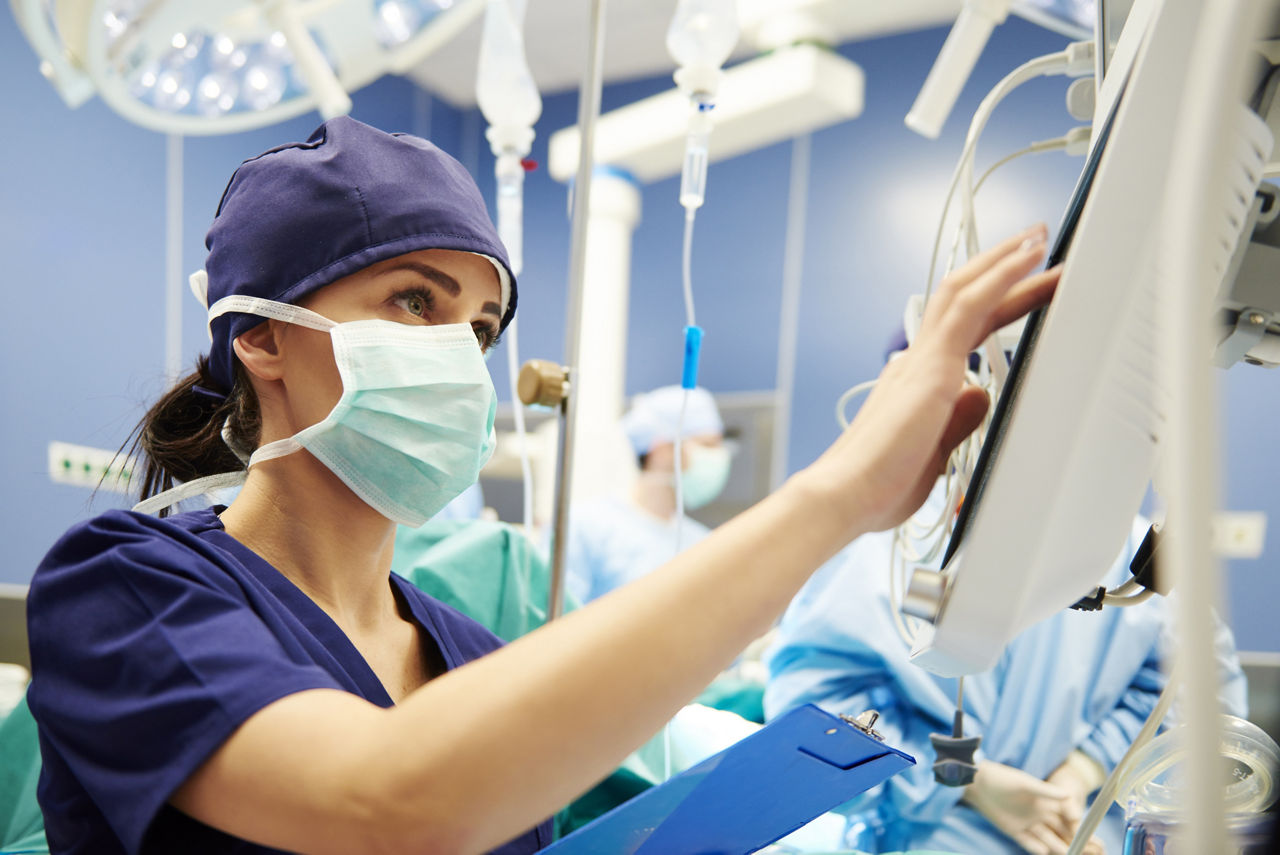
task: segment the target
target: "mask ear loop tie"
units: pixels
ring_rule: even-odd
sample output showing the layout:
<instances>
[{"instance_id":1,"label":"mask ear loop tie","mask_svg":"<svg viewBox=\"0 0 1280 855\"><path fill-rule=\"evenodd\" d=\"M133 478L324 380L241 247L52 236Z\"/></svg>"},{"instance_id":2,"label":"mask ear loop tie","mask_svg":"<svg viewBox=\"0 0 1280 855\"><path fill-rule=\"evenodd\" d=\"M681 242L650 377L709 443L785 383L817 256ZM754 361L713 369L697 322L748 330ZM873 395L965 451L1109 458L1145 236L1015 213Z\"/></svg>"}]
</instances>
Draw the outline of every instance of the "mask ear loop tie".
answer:
<instances>
[{"instance_id":1,"label":"mask ear loop tie","mask_svg":"<svg viewBox=\"0 0 1280 855\"><path fill-rule=\"evenodd\" d=\"M156 514L160 511L187 499L206 494L212 491L242 485L247 477L245 471L225 473L197 478L158 494L136 504L132 511L143 514Z\"/></svg>"},{"instance_id":2,"label":"mask ear loop tie","mask_svg":"<svg viewBox=\"0 0 1280 855\"><path fill-rule=\"evenodd\" d=\"M303 307L245 295L230 295L219 300L209 308L209 324L222 315L235 312L244 313L295 324L323 332L327 332L337 325L334 321Z\"/></svg>"}]
</instances>

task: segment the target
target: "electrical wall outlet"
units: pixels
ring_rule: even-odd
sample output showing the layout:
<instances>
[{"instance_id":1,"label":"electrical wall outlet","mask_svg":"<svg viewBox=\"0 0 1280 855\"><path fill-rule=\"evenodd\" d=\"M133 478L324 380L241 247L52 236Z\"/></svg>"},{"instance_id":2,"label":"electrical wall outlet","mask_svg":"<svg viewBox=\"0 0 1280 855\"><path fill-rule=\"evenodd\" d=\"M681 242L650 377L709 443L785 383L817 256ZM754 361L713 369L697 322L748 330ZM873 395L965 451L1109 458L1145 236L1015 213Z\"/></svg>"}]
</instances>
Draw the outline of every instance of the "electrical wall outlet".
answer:
<instances>
[{"instance_id":1,"label":"electrical wall outlet","mask_svg":"<svg viewBox=\"0 0 1280 855\"><path fill-rule=\"evenodd\" d=\"M48 447L48 467L51 481L122 493L128 492L136 471L136 460L109 450L52 441Z\"/></svg>"},{"instance_id":2,"label":"electrical wall outlet","mask_svg":"<svg viewBox=\"0 0 1280 855\"><path fill-rule=\"evenodd\" d=\"M1219 512L1215 516L1211 535L1214 549L1222 558L1255 559L1260 557L1264 549L1267 515L1263 512Z\"/></svg>"}]
</instances>

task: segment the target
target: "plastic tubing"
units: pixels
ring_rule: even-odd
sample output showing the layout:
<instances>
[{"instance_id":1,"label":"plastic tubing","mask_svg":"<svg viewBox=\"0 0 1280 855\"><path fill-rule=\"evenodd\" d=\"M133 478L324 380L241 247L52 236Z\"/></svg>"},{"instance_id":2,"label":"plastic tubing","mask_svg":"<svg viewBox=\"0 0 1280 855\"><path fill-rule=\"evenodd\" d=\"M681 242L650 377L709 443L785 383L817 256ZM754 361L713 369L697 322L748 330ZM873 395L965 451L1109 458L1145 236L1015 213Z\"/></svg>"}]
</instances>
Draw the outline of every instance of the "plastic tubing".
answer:
<instances>
[{"instance_id":1,"label":"plastic tubing","mask_svg":"<svg viewBox=\"0 0 1280 855\"><path fill-rule=\"evenodd\" d=\"M1085 846L1098 828L1108 811L1120 784L1126 777L1133 758L1143 746L1153 738L1160 724L1168 713L1176 694L1177 674L1172 672L1153 709L1131 745L1103 784L1080 824L1067 855L1081 855Z\"/></svg>"}]
</instances>

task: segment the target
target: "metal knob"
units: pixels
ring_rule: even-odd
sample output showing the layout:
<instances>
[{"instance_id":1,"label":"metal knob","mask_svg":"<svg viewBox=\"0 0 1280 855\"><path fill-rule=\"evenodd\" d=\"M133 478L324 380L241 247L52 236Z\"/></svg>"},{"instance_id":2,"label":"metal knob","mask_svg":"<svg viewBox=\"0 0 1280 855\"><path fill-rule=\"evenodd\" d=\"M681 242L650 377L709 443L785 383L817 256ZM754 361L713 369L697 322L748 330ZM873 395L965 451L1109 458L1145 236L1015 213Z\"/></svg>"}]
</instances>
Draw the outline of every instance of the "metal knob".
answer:
<instances>
[{"instance_id":1,"label":"metal knob","mask_svg":"<svg viewBox=\"0 0 1280 855\"><path fill-rule=\"evenodd\" d=\"M517 389L520 400L526 405L535 405L553 408L558 408L568 395L568 370L557 363L545 360L528 360L521 369L518 378Z\"/></svg>"},{"instance_id":2,"label":"metal knob","mask_svg":"<svg viewBox=\"0 0 1280 855\"><path fill-rule=\"evenodd\" d=\"M937 620L946 591L946 577L940 572L920 568L916 568L913 572L900 610L905 614L933 623Z\"/></svg>"}]
</instances>

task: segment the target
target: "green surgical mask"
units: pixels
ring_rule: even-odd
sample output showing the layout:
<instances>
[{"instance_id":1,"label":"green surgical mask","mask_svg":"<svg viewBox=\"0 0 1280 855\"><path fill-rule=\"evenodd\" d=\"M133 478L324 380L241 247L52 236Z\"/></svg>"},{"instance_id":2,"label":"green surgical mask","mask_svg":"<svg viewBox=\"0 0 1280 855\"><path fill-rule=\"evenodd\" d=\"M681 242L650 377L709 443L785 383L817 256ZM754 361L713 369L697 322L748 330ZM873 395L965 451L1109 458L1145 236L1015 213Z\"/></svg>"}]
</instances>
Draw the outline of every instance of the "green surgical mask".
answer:
<instances>
[{"instance_id":1,"label":"green surgical mask","mask_svg":"<svg viewBox=\"0 0 1280 855\"><path fill-rule=\"evenodd\" d=\"M729 476L731 457L729 449L723 446L708 447L694 443L687 443L682 451L688 460L688 465L681 475L681 483L684 505L688 509L696 509L707 505L719 496L724 488Z\"/></svg>"},{"instance_id":2,"label":"green surgical mask","mask_svg":"<svg viewBox=\"0 0 1280 855\"><path fill-rule=\"evenodd\" d=\"M344 392L327 417L293 435L259 447L248 460L248 467L304 449L325 465L368 505L397 523L417 528L474 483L493 451L496 396L475 332L466 324L420 326L375 319L337 323L302 307L234 294L211 306L210 320L226 312L244 312L329 332ZM225 487L224 481L244 482L244 471L195 481L142 503L134 509L147 513L208 487Z\"/></svg>"}]
</instances>

